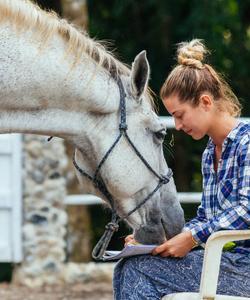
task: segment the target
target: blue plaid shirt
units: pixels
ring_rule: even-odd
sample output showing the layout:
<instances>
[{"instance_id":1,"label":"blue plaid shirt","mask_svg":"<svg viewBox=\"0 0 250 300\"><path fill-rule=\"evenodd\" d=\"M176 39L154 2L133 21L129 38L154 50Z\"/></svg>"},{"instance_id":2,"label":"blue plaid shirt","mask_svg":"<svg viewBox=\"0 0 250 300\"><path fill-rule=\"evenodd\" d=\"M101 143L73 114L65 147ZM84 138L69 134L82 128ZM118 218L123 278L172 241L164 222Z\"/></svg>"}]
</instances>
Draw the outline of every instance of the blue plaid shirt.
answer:
<instances>
[{"instance_id":1,"label":"blue plaid shirt","mask_svg":"<svg viewBox=\"0 0 250 300\"><path fill-rule=\"evenodd\" d=\"M184 230L190 230L194 238L200 244L205 243L209 236L214 232L219 230L242 229L250 228L250 124L240 122L228 135L224 141L222 147L222 151L221 158L218 164L217 173L214 169L215 145L210 138L203 154L202 159L203 189L201 204L198 208L197 213L197 217L193 219L185 225ZM249 246L249 240L244 242L244 246Z\"/></svg>"}]
</instances>

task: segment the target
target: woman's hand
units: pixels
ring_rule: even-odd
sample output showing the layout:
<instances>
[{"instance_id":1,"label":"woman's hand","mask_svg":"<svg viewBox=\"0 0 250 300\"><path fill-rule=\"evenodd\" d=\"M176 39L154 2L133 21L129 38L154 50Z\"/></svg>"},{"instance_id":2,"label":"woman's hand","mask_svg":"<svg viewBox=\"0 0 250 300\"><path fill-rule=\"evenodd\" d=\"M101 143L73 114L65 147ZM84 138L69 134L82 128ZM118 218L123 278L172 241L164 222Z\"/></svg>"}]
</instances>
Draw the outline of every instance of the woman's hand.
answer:
<instances>
[{"instance_id":1,"label":"woman's hand","mask_svg":"<svg viewBox=\"0 0 250 300\"><path fill-rule=\"evenodd\" d=\"M125 246L129 244L136 244L137 243L135 239L134 240L134 235L132 234L130 235L128 235L125 239Z\"/></svg>"},{"instance_id":2,"label":"woman's hand","mask_svg":"<svg viewBox=\"0 0 250 300\"><path fill-rule=\"evenodd\" d=\"M179 234L169 240L168 240L161 245L155 248L152 252L153 256L158 254L163 257L169 257L167 256L176 257L184 257L195 245L192 235L190 231L186 231Z\"/></svg>"}]
</instances>

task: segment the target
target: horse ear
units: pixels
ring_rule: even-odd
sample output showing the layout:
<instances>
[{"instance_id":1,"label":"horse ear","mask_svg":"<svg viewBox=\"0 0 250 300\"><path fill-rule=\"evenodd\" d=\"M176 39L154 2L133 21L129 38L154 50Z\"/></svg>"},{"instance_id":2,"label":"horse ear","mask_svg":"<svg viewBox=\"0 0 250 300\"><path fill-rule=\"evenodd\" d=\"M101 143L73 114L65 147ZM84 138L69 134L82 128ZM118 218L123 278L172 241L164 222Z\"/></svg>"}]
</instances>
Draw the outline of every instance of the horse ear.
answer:
<instances>
[{"instance_id":1,"label":"horse ear","mask_svg":"<svg viewBox=\"0 0 250 300\"><path fill-rule=\"evenodd\" d=\"M132 65L131 78L131 89L133 96L137 99L139 99L147 87L149 78L150 70L149 64L146 56L146 52L145 50L141 52L136 56Z\"/></svg>"}]
</instances>

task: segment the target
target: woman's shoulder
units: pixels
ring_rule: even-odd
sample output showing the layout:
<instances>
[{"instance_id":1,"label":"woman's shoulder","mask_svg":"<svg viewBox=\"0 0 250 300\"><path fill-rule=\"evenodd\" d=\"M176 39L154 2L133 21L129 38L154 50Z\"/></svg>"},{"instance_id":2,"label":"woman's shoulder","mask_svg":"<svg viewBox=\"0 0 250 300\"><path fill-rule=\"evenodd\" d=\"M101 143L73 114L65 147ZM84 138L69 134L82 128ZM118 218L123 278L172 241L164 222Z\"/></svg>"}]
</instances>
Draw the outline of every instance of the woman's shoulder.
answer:
<instances>
[{"instance_id":1,"label":"woman's shoulder","mask_svg":"<svg viewBox=\"0 0 250 300\"><path fill-rule=\"evenodd\" d=\"M242 145L248 144L250 141L250 123L248 123L240 121L230 132L225 139L223 144L225 144L228 148L229 146L229 150L235 152L234 149L236 149Z\"/></svg>"},{"instance_id":2,"label":"woman's shoulder","mask_svg":"<svg viewBox=\"0 0 250 300\"><path fill-rule=\"evenodd\" d=\"M248 123L240 122L238 131L236 136L236 140L240 146L241 144L242 146L250 143L250 123Z\"/></svg>"},{"instance_id":3,"label":"woman's shoulder","mask_svg":"<svg viewBox=\"0 0 250 300\"><path fill-rule=\"evenodd\" d=\"M237 159L239 165L245 164L249 164L250 162L250 124L248 123L242 123L242 124L239 130L236 142L236 150L235 152Z\"/></svg>"},{"instance_id":4,"label":"woman's shoulder","mask_svg":"<svg viewBox=\"0 0 250 300\"><path fill-rule=\"evenodd\" d=\"M242 133L246 134L250 134L250 122L246 122L242 121L239 123L239 132Z\"/></svg>"}]
</instances>

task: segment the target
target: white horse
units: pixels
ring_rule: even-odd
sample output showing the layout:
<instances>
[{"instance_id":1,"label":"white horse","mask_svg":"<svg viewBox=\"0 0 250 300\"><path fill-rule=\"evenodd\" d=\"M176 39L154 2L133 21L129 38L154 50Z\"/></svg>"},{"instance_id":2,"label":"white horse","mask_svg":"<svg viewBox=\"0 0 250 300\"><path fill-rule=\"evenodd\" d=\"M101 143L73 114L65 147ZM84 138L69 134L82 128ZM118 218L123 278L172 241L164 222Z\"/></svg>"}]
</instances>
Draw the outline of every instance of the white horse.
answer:
<instances>
[{"instance_id":1,"label":"white horse","mask_svg":"<svg viewBox=\"0 0 250 300\"><path fill-rule=\"evenodd\" d=\"M101 45L88 37L85 33L81 33L64 20L60 20L55 14L45 12L28 0L0 0L0 133L28 133L55 136L68 140L76 146L75 160L78 166L92 176L119 133L120 111L120 91L117 83L120 78L126 94L127 134L145 160L158 175L165 175L169 172L163 155L162 144L166 129L153 110L147 86L150 71L145 52L140 53L135 59L131 70L120 62ZM120 216L125 216L153 191L159 182L159 178L153 174L135 152L126 138L122 137L104 162L98 174L98 180L105 184L107 190L114 200L114 208ZM145 243L159 243L181 231L184 221L182 209L178 201L174 182L171 177L169 183L164 185L144 204L128 217L126 221L133 228L136 240ZM88 178L84 177L78 172L79 179L87 193L104 197Z\"/></svg>"}]
</instances>

